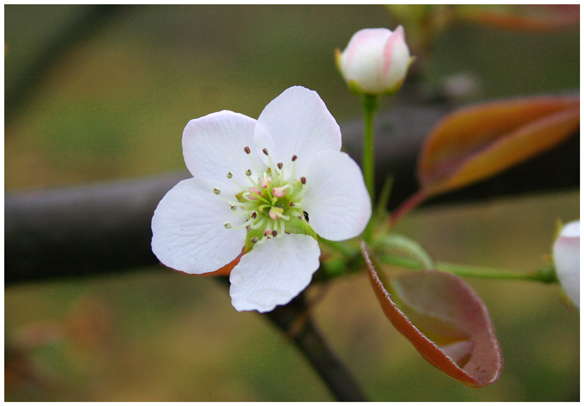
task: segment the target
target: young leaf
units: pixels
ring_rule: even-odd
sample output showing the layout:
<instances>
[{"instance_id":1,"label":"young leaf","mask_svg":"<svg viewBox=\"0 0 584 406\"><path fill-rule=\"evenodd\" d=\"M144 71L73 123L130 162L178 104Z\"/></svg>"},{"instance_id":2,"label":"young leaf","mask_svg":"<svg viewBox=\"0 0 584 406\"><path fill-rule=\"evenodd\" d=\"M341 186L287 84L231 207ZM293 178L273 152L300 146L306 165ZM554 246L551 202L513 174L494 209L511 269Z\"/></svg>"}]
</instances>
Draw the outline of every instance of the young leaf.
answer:
<instances>
[{"instance_id":1,"label":"young leaf","mask_svg":"<svg viewBox=\"0 0 584 406\"><path fill-rule=\"evenodd\" d=\"M554 147L575 133L579 126L580 118L579 97L556 97L538 97L485 103L461 109L451 114L435 127L424 144L418 164L418 178L422 188L393 213L394 221L406 212L431 196L457 189L493 176L517 164Z\"/></svg>"},{"instance_id":2,"label":"young leaf","mask_svg":"<svg viewBox=\"0 0 584 406\"><path fill-rule=\"evenodd\" d=\"M368 254L366 245L362 242L361 247L370 275L374 290L385 314L397 330L407 338L427 361L448 375L469 386L480 387L493 383L498 379L502 366L502 359L498 343L486 307L468 285L455 275L437 271L424 271L407 273L384 284L375 270Z\"/></svg>"},{"instance_id":3,"label":"young leaf","mask_svg":"<svg viewBox=\"0 0 584 406\"><path fill-rule=\"evenodd\" d=\"M515 30L533 32L544 32L563 28L576 27L579 22L579 4L555 4L517 5L505 4L503 5L485 5L481 6L473 5L466 5L458 6L455 11L458 18L472 22L481 23L488 26L497 27L510 30Z\"/></svg>"}]
</instances>

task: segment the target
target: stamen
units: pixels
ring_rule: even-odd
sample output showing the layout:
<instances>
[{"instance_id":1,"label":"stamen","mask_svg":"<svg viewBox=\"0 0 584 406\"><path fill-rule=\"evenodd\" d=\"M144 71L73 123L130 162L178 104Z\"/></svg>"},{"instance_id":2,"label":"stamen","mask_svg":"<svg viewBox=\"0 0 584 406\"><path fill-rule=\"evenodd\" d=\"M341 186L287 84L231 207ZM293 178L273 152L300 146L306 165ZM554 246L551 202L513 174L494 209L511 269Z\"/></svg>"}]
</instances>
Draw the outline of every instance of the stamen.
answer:
<instances>
[{"instance_id":1,"label":"stamen","mask_svg":"<svg viewBox=\"0 0 584 406\"><path fill-rule=\"evenodd\" d=\"M306 184L306 179L305 177L301 177L300 179L302 184L304 184L302 185Z\"/></svg>"},{"instance_id":2,"label":"stamen","mask_svg":"<svg viewBox=\"0 0 584 406\"><path fill-rule=\"evenodd\" d=\"M251 152L250 148L248 147L250 146L246 146L245 148L244 146L244 152L249 155Z\"/></svg>"},{"instance_id":3,"label":"stamen","mask_svg":"<svg viewBox=\"0 0 584 406\"><path fill-rule=\"evenodd\" d=\"M268 156L268 152L267 148L263 148L262 151L266 156Z\"/></svg>"},{"instance_id":4,"label":"stamen","mask_svg":"<svg viewBox=\"0 0 584 406\"><path fill-rule=\"evenodd\" d=\"M275 237L279 234L278 233L275 229L272 233L272 236Z\"/></svg>"},{"instance_id":5,"label":"stamen","mask_svg":"<svg viewBox=\"0 0 584 406\"><path fill-rule=\"evenodd\" d=\"M295 162L297 159L297 155L293 155L291 160L293 161L291 162Z\"/></svg>"},{"instance_id":6,"label":"stamen","mask_svg":"<svg viewBox=\"0 0 584 406\"><path fill-rule=\"evenodd\" d=\"M255 244L256 243L258 242L258 238L256 237L252 237L251 240L251 242Z\"/></svg>"},{"instance_id":7,"label":"stamen","mask_svg":"<svg viewBox=\"0 0 584 406\"><path fill-rule=\"evenodd\" d=\"M249 193L250 193L248 197L251 200L257 200L260 196L261 198L261 191L260 189L256 187L253 187L249 189Z\"/></svg>"},{"instance_id":8,"label":"stamen","mask_svg":"<svg viewBox=\"0 0 584 406\"><path fill-rule=\"evenodd\" d=\"M227 229L230 229L231 228L231 224L229 222L225 222L224 224L223 222L223 226Z\"/></svg>"},{"instance_id":9,"label":"stamen","mask_svg":"<svg viewBox=\"0 0 584 406\"><path fill-rule=\"evenodd\" d=\"M283 162L282 164L281 162L277 164L278 169L280 169L280 171L283 167Z\"/></svg>"},{"instance_id":10,"label":"stamen","mask_svg":"<svg viewBox=\"0 0 584 406\"><path fill-rule=\"evenodd\" d=\"M262 188L266 189L272 182L272 178L265 173L264 172L264 177L261 179L260 184Z\"/></svg>"},{"instance_id":11,"label":"stamen","mask_svg":"<svg viewBox=\"0 0 584 406\"><path fill-rule=\"evenodd\" d=\"M216 195L219 195L220 193L220 189L216 188L214 188L213 191Z\"/></svg>"},{"instance_id":12,"label":"stamen","mask_svg":"<svg viewBox=\"0 0 584 406\"><path fill-rule=\"evenodd\" d=\"M276 197L284 197L286 194L286 190L289 185L287 185L283 187L277 187L272 189L273 195Z\"/></svg>"},{"instance_id":13,"label":"stamen","mask_svg":"<svg viewBox=\"0 0 584 406\"><path fill-rule=\"evenodd\" d=\"M228 172L227 177L229 179L231 179L233 176L234 175L230 172Z\"/></svg>"},{"instance_id":14,"label":"stamen","mask_svg":"<svg viewBox=\"0 0 584 406\"><path fill-rule=\"evenodd\" d=\"M266 219L263 216L259 218L255 223L251 223L250 226L251 229L256 229L260 227L264 224Z\"/></svg>"},{"instance_id":15,"label":"stamen","mask_svg":"<svg viewBox=\"0 0 584 406\"><path fill-rule=\"evenodd\" d=\"M282 217L283 215L283 208L277 207L272 207L269 212L269 217L274 220L276 220Z\"/></svg>"}]
</instances>

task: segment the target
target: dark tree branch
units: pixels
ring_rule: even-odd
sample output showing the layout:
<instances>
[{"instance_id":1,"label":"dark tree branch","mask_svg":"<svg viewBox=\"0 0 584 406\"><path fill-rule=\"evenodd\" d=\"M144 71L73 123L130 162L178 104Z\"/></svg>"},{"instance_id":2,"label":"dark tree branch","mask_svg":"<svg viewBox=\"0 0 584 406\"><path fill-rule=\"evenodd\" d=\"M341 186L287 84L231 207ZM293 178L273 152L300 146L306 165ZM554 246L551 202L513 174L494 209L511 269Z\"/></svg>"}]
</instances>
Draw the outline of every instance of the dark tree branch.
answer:
<instances>
[{"instance_id":1,"label":"dark tree branch","mask_svg":"<svg viewBox=\"0 0 584 406\"><path fill-rule=\"evenodd\" d=\"M150 248L151 231L150 223L154 209L162 197L180 180L190 176L187 171L163 176L137 180L122 181L58 189L16 193L7 193L5 201L5 280L8 285L17 282L27 282L65 277L91 275L158 264ZM395 181L389 205L393 209L418 189L415 173L416 159L421 144L431 127L449 110L444 107L420 107L416 108L396 108L390 114L382 115L377 119L376 178L380 186L387 174L393 174ZM428 204L469 201L530 192L559 190L579 187L579 136L574 136L560 146L494 178L433 200ZM360 156L361 120L342 125L345 149L358 160Z\"/></svg>"}]
</instances>

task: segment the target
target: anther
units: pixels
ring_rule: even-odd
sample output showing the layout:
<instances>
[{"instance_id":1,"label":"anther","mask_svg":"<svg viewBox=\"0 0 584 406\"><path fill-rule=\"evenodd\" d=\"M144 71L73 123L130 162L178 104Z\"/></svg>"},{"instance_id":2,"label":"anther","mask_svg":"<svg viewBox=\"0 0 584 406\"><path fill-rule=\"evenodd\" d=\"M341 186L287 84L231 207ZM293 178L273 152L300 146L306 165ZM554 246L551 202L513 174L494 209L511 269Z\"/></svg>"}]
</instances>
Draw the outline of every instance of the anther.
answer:
<instances>
[{"instance_id":1,"label":"anther","mask_svg":"<svg viewBox=\"0 0 584 406\"><path fill-rule=\"evenodd\" d=\"M220 189L216 188L214 188L213 191L216 195L219 195L220 193Z\"/></svg>"},{"instance_id":2,"label":"anther","mask_svg":"<svg viewBox=\"0 0 584 406\"><path fill-rule=\"evenodd\" d=\"M269 217L274 220L276 220L282 217L284 212L283 208L277 207L272 207L269 212Z\"/></svg>"},{"instance_id":3,"label":"anther","mask_svg":"<svg viewBox=\"0 0 584 406\"><path fill-rule=\"evenodd\" d=\"M302 184L304 184L302 185L306 184L306 179L305 177L301 177L300 179Z\"/></svg>"},{"instance_id":4,"label":"anther","mask_svg":"<svg viewBox=\"0 0 584 406\"><path fill-rule=\"evenodd\" d=\"M231 179L233 176L234 175L230 172L228 172L227 177L229 179Z\"/></svg>"},{"instance_id":5,"label":"anther","mask_svg":"<svg viewBox=\"0 0 584 406\"><path fill-rule=\"evenodd\" d=\"M268 151L267 148L263 148L265 149L262 149L262 152L267 156L268 155Z\"/></svg>"},{"instance_id":6,"label":"anther","mask_svg":"<svg viewBox=\"0 0 584 406\"><path fill-rule=\"evenodd\" d=\"M291 161L292 159L292 163L293 162L297 160L297 155L293 155Z\"/></svg>"},{"instance_id":7,"label":"anther","mask_svg":"<svg viewBox=\"0 0 584 406\"><path fill-rule=\"evenodd\" d=\"M227 222L223 223L223 224L226 229L230 229L231 228L231 224L228 222Z\"/></svg>"},{"instance_id":8,"label":"anther","mask_svg":"<svg viewBox=\"0 0 584 406\"><path fill-rule=\"evenodd\" d=\"M261 179L260 184L263 189L267 188L270 183L271 185L272 179L270 176L265 176Z\"/></svg>"},{"instance_id":9,"label":"anther","mask_svg":"<svg viewBox=\"0 0 584 406\"><path fill-rule=\"evenodd\" d=\"M251 169L247 169L249 170L246 170L245 174L247 175L245 176L249 176L247 177L251 176L252 172Z\"/></svg>"},{"instance_id":10,"label":"anther","mask_svg":"<svg viewBox=\"0 0 584 406\"><path fill-rule=\"evenodd\" d=\"M267 228L264 231L264 236L268 236L272 235L272 230Z\"/></svg>"},{"instance_id":11,"label":"anther","mask_svg":"<svg viewBox=\"0 0 584 406\"><path fill-rule=\"evenodd\" d=\"M253 213L252 211L251 218L256 219L257 217L257 212L254 211Z\"/></svg>"},{"instance_id":12,"label":"anther","mask_svg":"<svg viewBox=\"0 0 584 406\"><path fill-rule=\"evenodd\" d=\"M256 243L258 242L258 238L256 237L252 237L251 240L251 242L255 244Z\"/></svg>"},{"instance_id":13,"label":"anther","mask_svg":"<svg viewBox=\"0 0 584 406\"><path fill-rule=\"evenodd\" d=\"M273 195L278 198L280 197L284 197L286 194L286 188L284 187L275 187L277 188L273 188Z\"/></svg>"},{"instance_id":14,"label":"anther","mask_svg":"<svg viewBox=\"0 0 584 406\"><path fill-rule=\"evenodd\" d=\"M275 229L272 233L272 236L275 237L276 237L278 233L277 232Z\"/></svg>"},{"instance_id":15,"label":"anther","mask_svg":"<svg viewBox=\"0 0 584 406\"><path fill-rule=\"evenodd\" d=\"M278 163L277 166L279 170L280 168L280 171L283 167L283 163Z\"/></svg>"},{"instance_id":16,"label":"anther","mask_svg":"<svg viewBox=\"0 0 584 406\"><path fill-rule=\"evenodd\" d=\"M261 191L259 188L255 187L251 187L250 189L249 187L249 192L248 199L251 200L257 200L261 195Z\"/></svg>"},{"instance_id":17,"label":"anther","mask_svg":"<svg viewBox=\"0 0 584 406\"><path fill-rule=\"evenodd\" d=\"M244 151L246 154L250 154L251 152L250 148L247 146L245 148L244 146Z\"/></svg>"}]
</instances>

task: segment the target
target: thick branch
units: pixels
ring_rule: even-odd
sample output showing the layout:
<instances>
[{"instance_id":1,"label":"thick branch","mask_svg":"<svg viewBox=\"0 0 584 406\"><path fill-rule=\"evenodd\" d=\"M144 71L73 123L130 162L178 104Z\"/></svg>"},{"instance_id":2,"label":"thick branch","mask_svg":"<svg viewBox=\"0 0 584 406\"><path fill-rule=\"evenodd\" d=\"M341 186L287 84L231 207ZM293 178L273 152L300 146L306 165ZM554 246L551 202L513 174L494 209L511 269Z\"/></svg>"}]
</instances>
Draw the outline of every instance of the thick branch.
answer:
<instances>
[{"instance_id":1,"label":"thick branch","mask_svg":"<svg viewBox=\"0 0 584 406\"><path fill-rule=\"evenodd\" d=\"M150 249L150 223L154 209L166 192L180 180L190 176L187 171L154 178L106 183L76 187L7 194L5 201L5 278L6 284L51 279L58 277L98 274L158 264ZM389 173L395 180L389 207L394 208L417 190L415 175L416 160L420 145L432 126L449 111L447 107L396 108L389 114L379 116L377 121L376 176L379 187ZM575 136L561 146L492 179L434 200L428 203L476 200L506 195L547 190L557 190L579 187L579 137ZM356 120L342 126L345 150L358 159L361 155L362 121Z\"/></svg>"}]
</instances>

